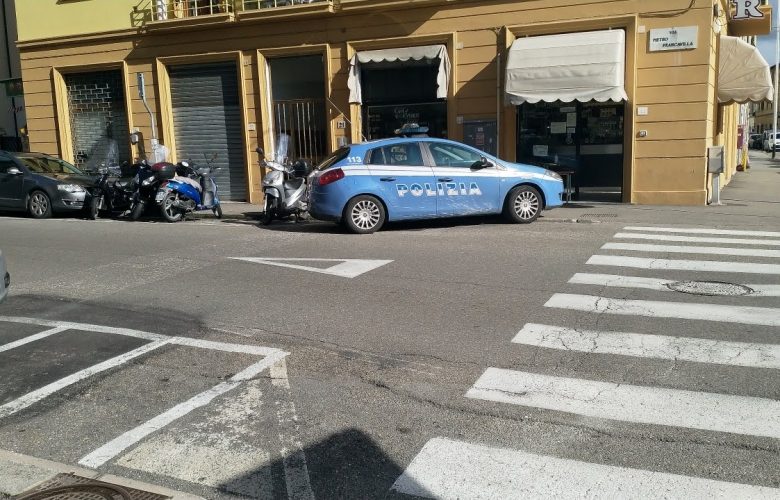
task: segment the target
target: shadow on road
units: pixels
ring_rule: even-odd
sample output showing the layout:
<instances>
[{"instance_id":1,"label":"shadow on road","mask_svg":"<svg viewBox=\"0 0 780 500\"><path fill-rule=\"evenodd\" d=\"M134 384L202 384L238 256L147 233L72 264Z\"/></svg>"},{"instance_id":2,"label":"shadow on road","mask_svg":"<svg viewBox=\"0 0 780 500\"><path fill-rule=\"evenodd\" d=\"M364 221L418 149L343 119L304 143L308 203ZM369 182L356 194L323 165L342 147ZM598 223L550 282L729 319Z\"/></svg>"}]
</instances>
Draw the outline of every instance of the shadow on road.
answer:
<instances>
[{"instance_id":1,"label":"shadow on road","mask_svg":"<svg viewBox=\"0 0 780 500\"><path fill-rule=\"evenodd\" d=\"M304 449L304 455L314 498L347 499L412 498L405 495L399 495L390 491L391 486L403 472L402 468L390 458L370 436L358 429L350 428ZM261 469L254 470L233 478L219 486L220 491L240 494L246 486L259 477L268 477L269 472L285 471L283 460L278 460ZM287 461L287 471L301 471L303 465L292 456ZM289 489L302 486L292 474L286 477ZM288 496L286 491L281 494L275 494L274 498L292 498L297 495Z\"/></svg>"}]
</instances>

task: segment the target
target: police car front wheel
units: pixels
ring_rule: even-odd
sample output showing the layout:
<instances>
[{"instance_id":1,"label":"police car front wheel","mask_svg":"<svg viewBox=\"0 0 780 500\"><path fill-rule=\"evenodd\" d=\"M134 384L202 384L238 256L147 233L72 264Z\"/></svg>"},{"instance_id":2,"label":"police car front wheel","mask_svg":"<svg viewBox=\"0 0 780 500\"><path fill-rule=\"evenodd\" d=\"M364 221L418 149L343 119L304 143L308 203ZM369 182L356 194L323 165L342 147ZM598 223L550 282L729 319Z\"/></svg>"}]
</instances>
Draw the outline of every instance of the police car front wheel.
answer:
<instances>
[{"instance_id":1,"label":"police car front wheel","mask_svg":"<svg viewBox=\"0 0 780 500\"><path fill-rule=\"evenodd\" d=\"M507 198L504 208L504 217L511 222L520 223L530 223L536 220L542 211L543 205L541 196L536 188L526 185L516 187L512 190Z\"/></svg>"},{"instance_id":2,"label":"police car front wheel","mask_svg":"<svg viewBox=\"0 0 780 500\"><path fill-rule=\"evenodd\" d=\"M386 219L386 213L383 204L373 196L363 195L352 199L346 206L344 216L344 222L346 226L351 232L359 234L370 234L375 232L381 228L384 224Z\"/></svg>"}]
</instances>

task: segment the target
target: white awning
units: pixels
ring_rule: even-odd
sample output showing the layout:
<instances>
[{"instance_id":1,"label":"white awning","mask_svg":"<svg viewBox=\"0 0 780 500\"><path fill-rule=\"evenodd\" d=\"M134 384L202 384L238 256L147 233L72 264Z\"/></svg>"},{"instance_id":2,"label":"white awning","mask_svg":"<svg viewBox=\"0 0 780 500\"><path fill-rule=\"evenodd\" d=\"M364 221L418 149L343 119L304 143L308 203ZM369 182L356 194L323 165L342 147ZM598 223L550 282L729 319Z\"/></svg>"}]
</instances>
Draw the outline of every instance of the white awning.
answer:
<instances>
[{"instance_id":1,"label":"white awning","mask_svg":"<svg viewBox=\"0 0 780 500\"><path fill-rule=\"evenodd\" d=\"M535 103L540 101L551 102L559 100L566 102L576 101L586 102L592 100L603 102L609 100L618 101L627 100L627 95L624 89L625 73L625 34L623 30L613 30L530 37L517 39L510 48L506 73L506 97L509 102L516 105L526 102Z\"/></svg>"},{"instance_id":2,"label":"white awning","mask_svg":"<svg viewBox=\"0 0 780 500\"><path fill-rule=\"evenodd\" d=\"M720 55L718 83L718 99L720 103L728 103L732 102L743 103L751 101L773 100L774 90L769 65L757 48L738 38L724 35L720 39Z\"/></svg>"},{"instance_id":3,"label":"white awning","mask_svg":"<svg viewBox=\"0 0 780 500\"><path fill-rule=\"evenodd\" d=\"M442 45L432 45L357 52L350 62L348 85L350 92L350 103L362 104L362 93L360 71L360 64L373 63L383 63L404 62L412 60L419 61L425 59L432 60L439 59L439 68L437 78L437 98L447 98L451 68L446 46Z\"/></svg>"}]
</instances>

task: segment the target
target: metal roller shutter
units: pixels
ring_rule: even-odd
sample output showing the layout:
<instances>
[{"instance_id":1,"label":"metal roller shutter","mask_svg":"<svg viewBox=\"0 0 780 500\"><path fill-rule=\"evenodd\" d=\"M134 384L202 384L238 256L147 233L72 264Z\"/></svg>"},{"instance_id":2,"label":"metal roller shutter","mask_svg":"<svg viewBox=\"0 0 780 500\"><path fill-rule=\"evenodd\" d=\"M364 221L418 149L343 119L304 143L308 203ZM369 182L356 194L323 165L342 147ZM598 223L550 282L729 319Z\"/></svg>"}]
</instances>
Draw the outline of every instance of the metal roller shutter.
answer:
<instances>
[{"instance_id":1,"label":"metal roller shutter","mask_svg":"<svg viewBox=\"0 0 780 500\"><path fill-rule=\"evenodd\" d=\"M242 124L236 64L221 63L171 67L169 71L177 156L179 160L190 160L195 164L202 164L215 153L217 157L213 164L221 168L214 176L220 190L220 198L224 200L242 201L247 199L247 185L242 136Z\"/></svg>"}]
</instances>

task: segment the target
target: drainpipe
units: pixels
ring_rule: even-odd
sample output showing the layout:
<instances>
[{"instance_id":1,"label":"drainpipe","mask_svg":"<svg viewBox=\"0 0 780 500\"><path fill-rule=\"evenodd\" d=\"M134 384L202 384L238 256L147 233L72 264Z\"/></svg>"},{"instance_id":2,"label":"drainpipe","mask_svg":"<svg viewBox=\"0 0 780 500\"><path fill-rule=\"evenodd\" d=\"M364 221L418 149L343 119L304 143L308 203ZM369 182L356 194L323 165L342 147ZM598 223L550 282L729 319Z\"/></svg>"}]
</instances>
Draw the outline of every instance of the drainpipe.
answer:
<instances>
[{"instance_id":1,"label":"drainpipe","mask_svg":"<svg viewBox=\"0 0 780 500\"><path fill-rule=\"evenodd\" d=\"M9 79L12 78L12 69L9 37L6 4L5 0L1 0L1 5L3 12L3 20L6 55L8 74ZM17 114L15 97L11 97L11 101L14 111L14 134L18 139L19 135L19 130Z\"/></svg>"}]
</instances>

